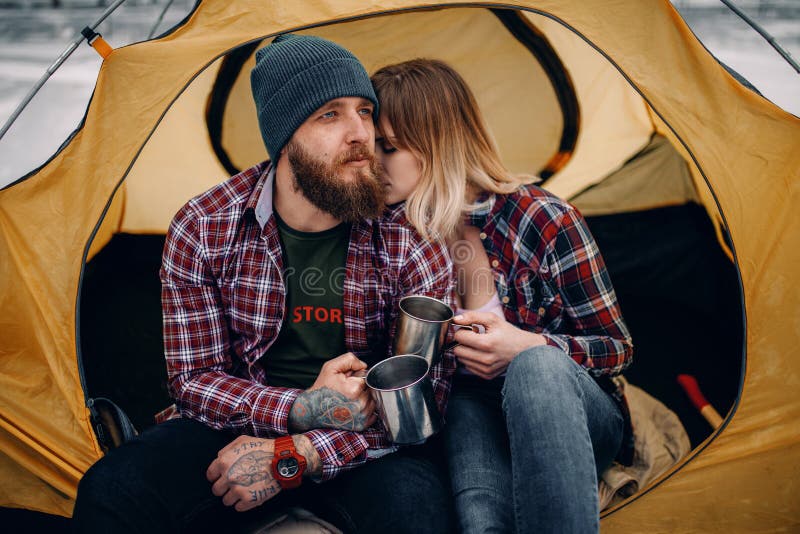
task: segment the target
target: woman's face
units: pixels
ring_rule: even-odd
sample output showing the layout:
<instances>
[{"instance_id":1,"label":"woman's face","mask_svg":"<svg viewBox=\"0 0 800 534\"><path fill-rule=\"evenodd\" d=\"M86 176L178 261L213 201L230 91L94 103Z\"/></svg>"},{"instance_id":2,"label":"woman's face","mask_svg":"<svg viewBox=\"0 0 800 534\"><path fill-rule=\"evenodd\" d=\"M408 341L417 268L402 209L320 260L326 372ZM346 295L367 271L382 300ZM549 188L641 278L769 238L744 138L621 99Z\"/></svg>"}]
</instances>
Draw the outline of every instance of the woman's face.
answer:
<instances>
[{"instance_id":1,"label":"woman's face","mask_svg":"<svg viewBox=\"0 0 800 534\"><path fill-rule=\"evenodd\" d=\"M391 125L385 115L381 113L379 118L378 133L376 140L376 154L380 159L385 171L382 180L386 188L386 204L391 205L406 200L416 187L420 180L421 174L421 165L417 157L409 150L396 147L393 143L395 139L394 132Z\"/></svg>"}]
</instances>

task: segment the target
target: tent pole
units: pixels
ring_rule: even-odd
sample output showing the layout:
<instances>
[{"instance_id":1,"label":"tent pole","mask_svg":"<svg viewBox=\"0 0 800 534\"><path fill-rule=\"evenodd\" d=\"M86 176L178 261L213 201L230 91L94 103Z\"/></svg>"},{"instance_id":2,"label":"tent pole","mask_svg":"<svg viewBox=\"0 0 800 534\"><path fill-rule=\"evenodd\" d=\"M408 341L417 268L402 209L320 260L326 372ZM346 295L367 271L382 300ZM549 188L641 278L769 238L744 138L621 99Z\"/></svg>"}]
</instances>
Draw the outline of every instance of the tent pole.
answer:
<instances>
[{"instance_id":1,"label":"tent pole","mask_svg":"<svg viewBox=\"0 0 800 534\"><path fill-rule=\"evenodd\" d=\"M42 76L28 93L20 104L14 111L0 130L0 139L4 138L3 137L24 109L47 81L75 50L86 37L80 32L54 62L48 67ZM118 7L126 0L115 0L101 15L96 21L87 27L93 31Z\"/></svg>"},{"instance_id":2,"label":"tent pole","mask_svg":"<svg viewBox=\"0 0 800 534\"><path fill-rule=\"evenodd\" d=\"M172 4L174 0L168 0L165 5L165 6L158 17L150 32L148 36L148 40L153 38L155 34L158 27L162 21L166 13Z\"/></svg>"},{"instance_id":3,"label":"tent pole","mask_svg":"<svg viewBox=\"0 0 800 534\"><path fill-rule=\"evenodd\" d=\"M777 43L776 39L751 18L737 7L731 0L719 0L742 19L763 37L764 37L771 46L793 67L796 72L800 73L800 65L796 62L794 60L790 54L786 51Z\"/></svg>"}]
</instances>

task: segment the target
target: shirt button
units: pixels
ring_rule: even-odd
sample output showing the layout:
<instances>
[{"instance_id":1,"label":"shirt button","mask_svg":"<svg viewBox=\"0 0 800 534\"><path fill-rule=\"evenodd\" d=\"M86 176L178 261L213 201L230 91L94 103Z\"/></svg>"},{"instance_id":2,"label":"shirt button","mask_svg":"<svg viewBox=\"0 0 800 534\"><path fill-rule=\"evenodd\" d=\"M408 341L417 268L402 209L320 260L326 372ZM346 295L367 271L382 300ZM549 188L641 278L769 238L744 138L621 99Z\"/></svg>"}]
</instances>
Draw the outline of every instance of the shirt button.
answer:
<instances>
[{"instance_id":1,"label":"shirt button","mask_svg":"<svg viewBox=\"0 0 800 534\"><path fill-rule=\"evenodd\" d=\"M496 268L497 267L499 266L499 261L496 259L491 261L491 266Z\"/></svg>"},{"instance_id":2,"label":"shirt button","mask_svg":"<svg viewBox=\"0 0 800 534\"><path fill-rule=\"evenodd\" d=\"M479 237L481 240L485 240L487 238L487 234L483 232L482 231L479 235Z\"/></svg>"},{"instance_id":3,"label":"shirt button","mask_svg":"<svg viewBox=\"0 0 800 534\"><path fill-rule=\"evenodd\" d=\"M510 300L511 299L507 296L503 296L501 300L504 304L507 304Z\"/></svg>"},{"instance_id":4,"label":"shirt button","mask_svg":"<svg viewBox=\"0 0 800 534\"><path fill-rule=\"evenodd\" d=\"M342 460L344 459L344 455L341 453L337 453L336 455L337 459Z\"/></svg>"}]
</instances>

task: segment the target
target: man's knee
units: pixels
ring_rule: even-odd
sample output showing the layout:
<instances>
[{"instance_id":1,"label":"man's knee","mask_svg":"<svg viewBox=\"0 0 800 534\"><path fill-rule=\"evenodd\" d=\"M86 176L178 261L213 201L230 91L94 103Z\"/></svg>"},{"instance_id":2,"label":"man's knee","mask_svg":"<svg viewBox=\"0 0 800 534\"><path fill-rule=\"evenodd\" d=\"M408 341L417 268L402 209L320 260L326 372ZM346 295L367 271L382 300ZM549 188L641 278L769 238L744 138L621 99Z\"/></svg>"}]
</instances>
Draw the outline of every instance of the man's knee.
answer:
<instances>
[{"instance_id":1,"label":"man's knee","mask_svg":"<svg viewBox=\"0 0 800 534\"><path fill-rule=\"evenodd\" d=\"M124 450L115 450L92 465L79 482L77 499L79 503L84 502L98 503L103 502L111 502L129 497L136 493L136 489L144 486L147 482L140 479L148 472L143 464L140 468L134 467L135 460L130 453L132 447L126 446Z\"/></svg>"},{"instance_id":2,"label":"man's knee","mask_svg":"<svg viewBox=\"0 0 800 534\"><path fill-rule=\"evenodd\" d=\"M120 476L114 474L113 469L107 467L105 456L89 468L79 482L78 486L76 507L85 504L91 503L95 504L104 500L108 493L108 488L114 483L115 477Z\"/></svg>"},{"instance_id":3,"label":"man's knee","mask_svg":"<svg viewBox=\"0 0 800 534\"><path fill-rule=\"evenodd\" d=\"M102 458L89 468L79 482L73 516L73 523L75 532L100 532L110 525L129 524L130 519L136 516L138 504L141 504L137 494L142 485L136 482L137 470L127 468L124 462L124 455L111 455Z\"/></svg>"}]
</instances>

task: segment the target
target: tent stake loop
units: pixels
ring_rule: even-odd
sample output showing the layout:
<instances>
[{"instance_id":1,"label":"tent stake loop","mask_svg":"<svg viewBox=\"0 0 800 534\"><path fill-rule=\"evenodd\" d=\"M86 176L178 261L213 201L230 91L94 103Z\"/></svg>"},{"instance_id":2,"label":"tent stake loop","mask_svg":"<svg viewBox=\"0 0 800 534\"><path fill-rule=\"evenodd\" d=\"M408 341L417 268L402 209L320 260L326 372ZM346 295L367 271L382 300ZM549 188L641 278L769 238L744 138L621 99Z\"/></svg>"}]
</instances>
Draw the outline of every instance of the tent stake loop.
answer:
<instances>
[{"instance_id":1,"label":"tent stake loop","mask_svg":"<svg viewBox=\"0 0 800 534\"><path fill-rule=\"evenodd\" d=\"M104 59L108 57L113 50L113 48L103 39L101 34L94 32L91 28L87 26L81 32L84 38L86 38L88 44L97 51L100 56Z\"/></svg>"}]
</instances>

